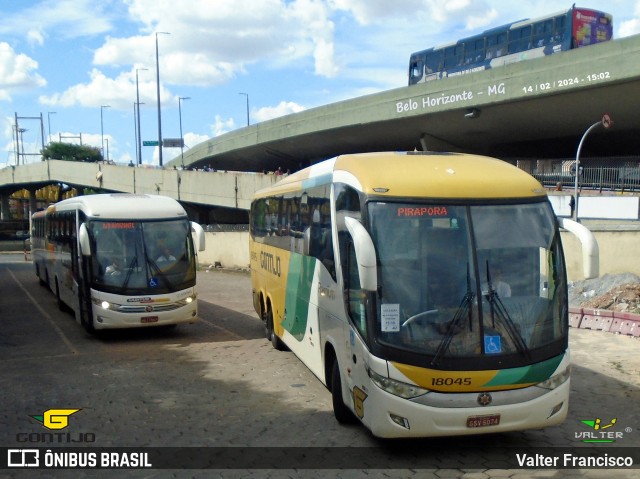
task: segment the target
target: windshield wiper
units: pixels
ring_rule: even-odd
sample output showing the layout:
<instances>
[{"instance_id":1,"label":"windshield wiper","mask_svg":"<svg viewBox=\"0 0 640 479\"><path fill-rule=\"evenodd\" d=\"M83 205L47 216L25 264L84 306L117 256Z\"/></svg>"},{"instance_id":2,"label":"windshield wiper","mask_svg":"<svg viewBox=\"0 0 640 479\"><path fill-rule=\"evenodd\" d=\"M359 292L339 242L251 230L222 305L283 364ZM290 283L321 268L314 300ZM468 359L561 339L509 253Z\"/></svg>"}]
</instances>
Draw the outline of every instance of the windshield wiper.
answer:
<instances>
[{"instance_id":1,"label":"windshield wiper","mask_svg":"<svg viewBox=\"0 0 640 479\"><path fill-rule=\"evenodd\" d=\"M441 356L447 351L454 336L459 328L458 324L461 323L466 314L468 318L470 331L472 331L472 304L475 296L472 291L471 286L471 282L469 269L469 265L467 262L467 290L451 321L450 321L446 332L439 344L435 354L431 362L431 366L436 366L439 362Z\"/></svg>"},{"instance_id":2,"label":"windshield wiper","mask_svg":"<svg viewBox=\"0 0 640 479\"><path fill-rule=\"evenodd\" d=\"M501 300L496 290L493 288L488 259L486 265L488 292L486 296L490 306L492 321L492 326L495 327L496 318L501 322L505 330L518 351L530 360L529 350L523 338Z\"/></svg>"},{"instance_id":3,"label":"windshield wiper","mask_svg":"<svg viewBox=\"0 0 640 479\"><path fill-rule=\"evenodd\" d=\"M121 290L123 294L125 292L133 270L137 265L137 248L136 250L136 254L129 265L127 269L127 273L123 282Z\"/></svg>"},{"instance_id":4,"label":"windshield wiper","mask_svg":"<svg viewBox=\"0 0 640 479\"><path fill-rule=\"evenodd\" d=\"M161 278L164 283L165 287L169 288L171 287L171 283L162 270L157 264L156 262L149 257L145 249L145 258L147 262L151 267L152 272L160 278Z\"/></svg>"}]
</instances>

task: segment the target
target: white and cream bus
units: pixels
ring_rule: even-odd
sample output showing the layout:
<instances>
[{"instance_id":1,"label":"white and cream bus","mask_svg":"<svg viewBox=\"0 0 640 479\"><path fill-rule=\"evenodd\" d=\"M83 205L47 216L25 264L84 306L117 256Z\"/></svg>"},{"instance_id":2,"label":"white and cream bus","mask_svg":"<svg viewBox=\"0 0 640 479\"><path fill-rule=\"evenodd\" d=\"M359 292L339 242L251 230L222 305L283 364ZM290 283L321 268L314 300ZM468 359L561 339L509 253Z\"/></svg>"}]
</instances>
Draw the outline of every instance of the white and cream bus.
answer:
<instances>
[{"instance_id":1,"label":"white and cream bus","mask_svg":"<svg viewBox=\"0 0 640 479\"><path fill-rule=\"evenodd\" d=\"M267 337L277 349L290 349L332 392L335 417L342 423L356 417L378 437L418 437L488 433L546 427L561 423L566 418L569 396L569 376L567 280L558 223L544 190L534 178L513 166L492 158L459 154L397 152L338 156L298 172L257 193L251 206L250 255L254 307L265 323Z\"/></svg>"},{"instance_id":2,"label":"white and cream bus","mask_svg":"<svg viewBox=\"0 0 640 479\"><path fill-rule=\"evenodd\" d=\"M56 296L60 309L71 308L78 322L91 332L98 329L145 327L193 322L197 321L196 252L191 234L194 230L198 250L204 250L204 236L202 228L197 223L190 223L183 207L170 197L127 194L99 194L66 199L32 215L32 248L35 271L41 283L49 286Z\"/></svg>"}]
</instances>

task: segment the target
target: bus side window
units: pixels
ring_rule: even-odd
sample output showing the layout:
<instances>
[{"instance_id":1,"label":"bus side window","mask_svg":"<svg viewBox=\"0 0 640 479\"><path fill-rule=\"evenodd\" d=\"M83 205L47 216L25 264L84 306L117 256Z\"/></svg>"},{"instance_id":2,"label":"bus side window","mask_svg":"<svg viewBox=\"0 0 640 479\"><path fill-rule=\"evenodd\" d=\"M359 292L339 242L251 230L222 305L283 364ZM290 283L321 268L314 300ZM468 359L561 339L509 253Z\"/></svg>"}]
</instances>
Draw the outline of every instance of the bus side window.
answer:
<instances>
[{"instance_id":1,"label":"bus side window","mask_svg":"<svg viewBox=\"0 0 640 479\"><path fill-rule=\"evenodd\" d=\"M411 58L410 67L410 77L412 83L416 83L422 78L423 74L423 70L424 66L421 57L417 56Z\"/></svg>"},{"instance_id":2,"label":"bus side window","mask_svg":"<svg viewBox=\"0 0 640 479\"><path fill-rule=\"evenodd\" d=\"M358 192L349 186L337 184L335 188L336 206L336 218L338 235L339 257L340 269L343 283L342 287L345 292L345 306L352 322L366 338L366 324L364 294L361 288L354 246L350 235L346 228L344 219L346 216L361 218L361 204Z\"/></svg>"},{"instance_id":3,"label":"bus side window","mask_svg":"<svg viewBox=\"0 0 640 479\"><path fill-rule=\"evenodd\" d=\"M428 74L439 72L443 70L443 54L442 50L438 50L430 53L426 55L425 64L425 73Z\"/></svg>"},{"instance_id":4,"label":"bus side window","mask_svg":"<svg viewBox=\"0 0 640 479\"><path fill-rule=\"evenodd\" d=\"M351 318L357 328L365 338L366 336L365 294L361 288L354 246L352 241L348 241L346 253L347 259L347 271L345 289L347 293L348 311Z\"/></svg>"}]
</instances>

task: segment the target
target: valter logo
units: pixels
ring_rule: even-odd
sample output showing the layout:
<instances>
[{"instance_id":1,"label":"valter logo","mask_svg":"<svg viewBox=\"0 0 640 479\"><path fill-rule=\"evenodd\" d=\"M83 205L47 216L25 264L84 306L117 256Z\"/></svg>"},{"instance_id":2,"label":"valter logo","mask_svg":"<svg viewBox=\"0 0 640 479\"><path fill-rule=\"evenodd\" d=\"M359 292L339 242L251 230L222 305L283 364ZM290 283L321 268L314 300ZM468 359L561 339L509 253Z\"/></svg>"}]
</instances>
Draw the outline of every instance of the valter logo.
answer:
<instances>
[{"instance_id":1,"label":"valter logo","mask_svg":"<svg viewBox=\"0 0 640 479\"><path fill-rule=\"evenodd\" d=\"M79 409L49 409L41 415L35 415L29 416L40 422L45 428L52 430L60 430L68 427L68 417L81 410Z\"/></svg>"},{"instance_id":2,"label":"valter logo","mask_svg":"<svg viewBox=\"0 0 640 479\"><path fill-rule=\"evenodd\" d=\"M584 420L580 420L581 423L592 429L588 431L576 432L574 437L584 443L613 443L624 437L624 433L630 433L633 429L627 426L623 432L619 430L614 430L617 423L617 418L610 419L608 423L599 418Z\"/></svg>"}]
</instances>

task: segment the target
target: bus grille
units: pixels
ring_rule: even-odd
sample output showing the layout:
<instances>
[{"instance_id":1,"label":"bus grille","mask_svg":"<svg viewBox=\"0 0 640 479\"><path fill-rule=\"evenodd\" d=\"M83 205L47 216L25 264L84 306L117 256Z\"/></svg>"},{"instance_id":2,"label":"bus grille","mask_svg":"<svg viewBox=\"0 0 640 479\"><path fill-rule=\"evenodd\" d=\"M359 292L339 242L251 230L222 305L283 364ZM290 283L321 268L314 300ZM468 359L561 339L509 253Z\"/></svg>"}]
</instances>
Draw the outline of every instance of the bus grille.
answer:
<instances>
[{"instance_id":1,"label":"bus grille","mask_svg":"<svg viewBox=\"0 0 640 479\"><path fill-rule=\"evenodd\" d=\"M149 305L138 305L134 306L124 305L118 307L117 311L123 313L137 314L142 313L160 312L171 311L179 308L185 305L184 303L170 303L168 304L159 304L151 306Z\"/></svg>"}]
</instances>

